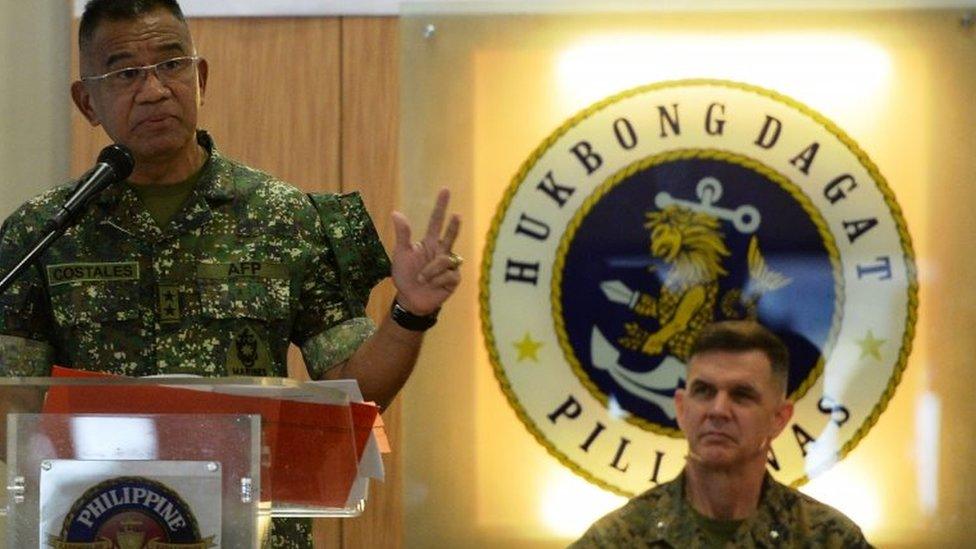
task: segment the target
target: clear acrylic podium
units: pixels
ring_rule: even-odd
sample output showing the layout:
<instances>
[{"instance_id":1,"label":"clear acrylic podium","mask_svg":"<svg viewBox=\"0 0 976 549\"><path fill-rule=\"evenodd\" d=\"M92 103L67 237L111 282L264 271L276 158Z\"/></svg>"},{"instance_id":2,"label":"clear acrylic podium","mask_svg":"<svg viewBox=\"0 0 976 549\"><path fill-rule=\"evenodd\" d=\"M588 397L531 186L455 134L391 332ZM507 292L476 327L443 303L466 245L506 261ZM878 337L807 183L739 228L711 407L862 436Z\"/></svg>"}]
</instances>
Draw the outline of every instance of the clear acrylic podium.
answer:
<instances>
[{"instance_id":1,"label":"clear acrylic podium","mask_svg":"<svg viewBox=\"0 0 976 549\"><path fill-rule=\"evenodd\" d=\"M373 415L365 414L342 391L277 378L0 378L0 425L2 461L6 464L6 489L0 492L0 522L5 526L6 547L157 547L161 548L254 547L258 546L258 516L357 516L365 506L364 482L359 476L359 461L371 431Z\"/></svg>"}]
</instances>

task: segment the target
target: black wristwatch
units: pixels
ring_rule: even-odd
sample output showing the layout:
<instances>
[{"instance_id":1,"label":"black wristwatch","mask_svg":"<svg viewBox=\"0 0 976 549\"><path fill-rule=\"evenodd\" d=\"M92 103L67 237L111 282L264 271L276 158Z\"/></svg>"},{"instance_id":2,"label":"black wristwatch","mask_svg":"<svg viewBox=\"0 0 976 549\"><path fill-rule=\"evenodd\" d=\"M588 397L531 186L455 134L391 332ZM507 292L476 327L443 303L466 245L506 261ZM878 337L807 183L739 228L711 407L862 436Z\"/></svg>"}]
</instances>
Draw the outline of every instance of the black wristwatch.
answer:
<instances>
[{"instance_id":1,"label":"black wristwatch","mask_svg":"<svg viewBox=\"0 0 976 549\"><path fill-rule=\"evenodd\" d=\"M416 331L425 331L432 327L437 321L439 309L427 315L421 316L413 313L402 307L394 298L391 308L391 315L393 320L399 325L407 330Z\"/></svg>"}]
</instances>

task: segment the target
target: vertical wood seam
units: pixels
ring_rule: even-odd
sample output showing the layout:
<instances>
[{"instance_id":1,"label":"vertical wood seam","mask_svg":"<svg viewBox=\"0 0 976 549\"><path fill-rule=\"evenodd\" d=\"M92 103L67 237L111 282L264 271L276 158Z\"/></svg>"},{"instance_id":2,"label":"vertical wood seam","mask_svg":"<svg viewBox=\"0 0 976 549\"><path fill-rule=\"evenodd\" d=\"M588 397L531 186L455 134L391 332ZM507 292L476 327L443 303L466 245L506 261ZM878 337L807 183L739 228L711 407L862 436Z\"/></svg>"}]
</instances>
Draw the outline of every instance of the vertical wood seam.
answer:
<instances>
[{"instance_id":1,"label":"vertical wood seam","mask_svg":"<svg viewBox=\"0 0 976 549\"><path fill-rule=\"evenodd\" d=\"M344 192L347 187L345 179L345 149L344 145L345 137L345 110L346 106L345 79L345 44L344 40L346 17L339 16L337 45L339 50L338 55L338 87L338 127L336 147L338 151L337 158L338 188L340 193ZM340 549L346 549L345 520L339 519L338 524L338 536Z\"/></svg>"},{"instance_id":2,"label":"vertical wood seam","mask_svg":"<svg viewBox=\"0 0 976 549\"><path fill-rule=\"evenodd\" d=\"M337 145L339 153L338 158L339 166L338 164L339 192L341 193L346 191L347 185L345 179L345 155L344 151L345 131L344 131L346 99L345 88L345 41L344 43L345 31L346 17L340 15L338 29L338 77L339 81L338 88L338 99L339 103L338 114L338 130Z\"/></svg>"}]
</instances>

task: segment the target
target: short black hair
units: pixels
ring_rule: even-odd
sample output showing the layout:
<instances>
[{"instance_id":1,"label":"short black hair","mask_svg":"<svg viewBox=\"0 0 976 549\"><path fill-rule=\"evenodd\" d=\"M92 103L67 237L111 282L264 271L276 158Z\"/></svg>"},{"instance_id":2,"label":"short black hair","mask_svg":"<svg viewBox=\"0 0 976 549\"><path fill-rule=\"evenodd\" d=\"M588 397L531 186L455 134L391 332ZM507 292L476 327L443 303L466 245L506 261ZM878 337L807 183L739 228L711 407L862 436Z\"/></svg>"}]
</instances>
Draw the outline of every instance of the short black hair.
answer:
<instances>
[{"instance_id":1,"label":"short black hair","mask_svg":"<svg viewBox=\"0 0 976 549\"><path fill-rule=\"evenodd\" d=\"M747 320L728 320L709 324L702 329L691 349L689 358L711 351L723 351L742 352L756 350L764 353L769 360L773 376L780 384L785 392L788 383L789 371L789 352L787 347L777 335L758 322Z\"/></svg>"},{"instance_id":2,"label":"short black hair","mask_svg":"<svg viewBox=\"0 0 976 549\"><path fill-rule=\"evenodd\" d=\"M116 21L133 20L144 14L160 8L165 9L182 22L187 22L177 0L89 0L85 6L79 25L79 49L83 49L92 39L99 24L106 20Z\"/></svg>"}]
</instances>

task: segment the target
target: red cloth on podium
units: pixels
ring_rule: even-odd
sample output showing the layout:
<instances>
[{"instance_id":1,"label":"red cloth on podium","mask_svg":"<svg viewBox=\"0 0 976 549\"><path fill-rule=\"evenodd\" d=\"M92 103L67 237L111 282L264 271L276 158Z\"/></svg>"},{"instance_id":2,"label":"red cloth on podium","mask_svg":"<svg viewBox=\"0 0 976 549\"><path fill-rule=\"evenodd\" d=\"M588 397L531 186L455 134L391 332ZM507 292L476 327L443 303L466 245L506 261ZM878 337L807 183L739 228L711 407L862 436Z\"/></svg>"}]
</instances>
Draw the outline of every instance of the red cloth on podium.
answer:
<instances>
[{"instance_id":1,"label":"red cloth on podium","mask_svg":"<svg viewBox=\"0 0 976 549\"><path fill-rule=\"evenodd\" d=\"M262 444L268 448L270 460L262 459L262 499L282 503L328 507L343 507L358 470L358 463L371 433L378 411L375 405L352 403L348 406L301 402L282 399L232 395L170 386L150 385L106 385L53 387L48 391L42 411L46 413L75 414L259 414L262 418ZM58 367L54 367L52 377L117 377L110 374ZM197 437L213 438L220 433L174 433L182 439ZM165 454L166 440L161 440L159 446L161 454ZM160 455L158 459L178 459L174 456Z\"/></svg>"}]
</instances>

